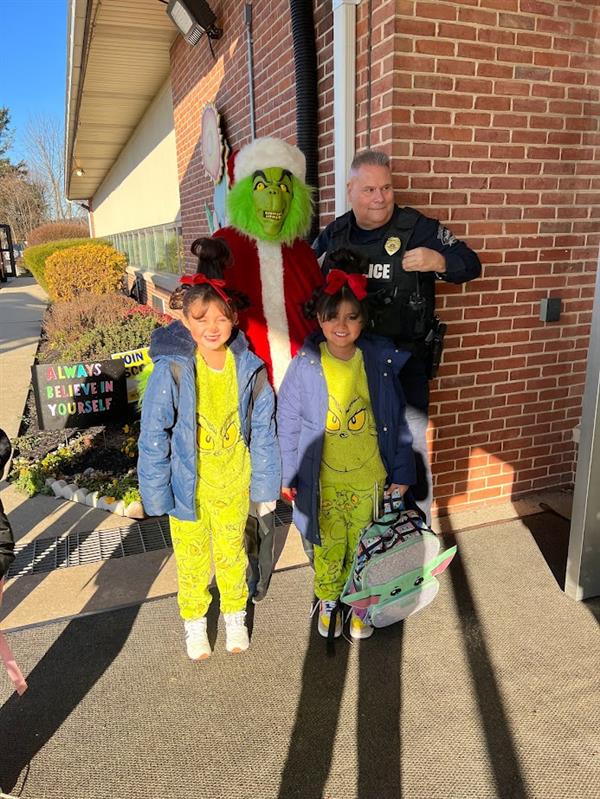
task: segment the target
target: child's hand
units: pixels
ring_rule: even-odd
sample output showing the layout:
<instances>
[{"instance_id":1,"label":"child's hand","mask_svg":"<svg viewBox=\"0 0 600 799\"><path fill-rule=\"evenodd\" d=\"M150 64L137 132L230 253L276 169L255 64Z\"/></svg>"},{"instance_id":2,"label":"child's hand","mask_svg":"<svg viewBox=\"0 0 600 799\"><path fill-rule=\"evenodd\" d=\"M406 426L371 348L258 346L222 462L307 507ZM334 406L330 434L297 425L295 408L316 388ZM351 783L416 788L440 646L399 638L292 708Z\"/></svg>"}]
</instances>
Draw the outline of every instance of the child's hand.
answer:
<instances>
[{"instance_id":1,"label":"child's hand","mask_svg":"<svg viewBox=\"0 0 600 799\"><path fill-rule=\"evenodd\" d=\"M283 487L281 489L281 496L284 501L290 504L292 504L295 499L297 492L295 488Z\"/></svg>"},{"instance_id":2,"label":"child's hand","mask_svg":"<svg viewBox=\"0 0 600 799\"><path fill-rule=\"evenodd\" d=\"M408 489L408 485L395 484L391 484L384 490L384 496L390 496L396 492L399 496L403 496Z\"/></svg>"}]
</instances>

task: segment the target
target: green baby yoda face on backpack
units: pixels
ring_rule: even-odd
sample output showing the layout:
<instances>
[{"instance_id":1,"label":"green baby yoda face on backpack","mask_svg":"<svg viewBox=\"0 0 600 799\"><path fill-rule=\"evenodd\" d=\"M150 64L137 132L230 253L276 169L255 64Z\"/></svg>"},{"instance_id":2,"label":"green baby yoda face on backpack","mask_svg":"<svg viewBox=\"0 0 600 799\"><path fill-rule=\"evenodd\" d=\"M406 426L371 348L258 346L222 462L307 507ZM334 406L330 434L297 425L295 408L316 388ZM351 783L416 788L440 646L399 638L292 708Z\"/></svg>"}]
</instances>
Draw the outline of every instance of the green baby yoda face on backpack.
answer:
<instances>
[{"instance_id":1,"label":"green baby yoda face on backpack","mask_svg":"<svg viewBox=\"0 0 600 799\"><path fill-rule=\"evenodd\" d=\"M446 569L456 553L456 545L440 553L440 540L424 523L417 511L411 510L387 513L367 527L361 536L350 574L341 597L342 602L351 606L354 611L364 622L376 627L383 627L403 619L427 606L436 597L439 587L437 577Z\"/></svg>"}]
</instances>

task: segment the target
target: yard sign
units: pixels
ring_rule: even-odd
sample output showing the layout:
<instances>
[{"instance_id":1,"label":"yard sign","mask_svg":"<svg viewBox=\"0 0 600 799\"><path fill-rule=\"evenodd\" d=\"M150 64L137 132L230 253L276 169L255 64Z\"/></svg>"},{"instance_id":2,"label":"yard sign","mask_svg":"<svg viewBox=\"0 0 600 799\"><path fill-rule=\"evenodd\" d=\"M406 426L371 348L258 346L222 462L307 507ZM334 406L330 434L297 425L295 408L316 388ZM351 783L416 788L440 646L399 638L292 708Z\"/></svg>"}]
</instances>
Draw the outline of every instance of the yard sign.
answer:
<instances>
[{"instance_id":1,"label":"yard sign","mask_svg":"<svg viewBox=\"0 0 600 799\"><path fill-rule=\"evenodd\" d=\"M112 354L110 358L122 360L125 366L127 380L128 403L136 403L139 398L138 384L136 378L151 361L148 347Z\"/></svg>"},{"instance_id":2,"label":"yard sign","mask_svg":"<svg viewBox=\"0 0 600 799\"><path fill-rule=\"evenodd\" d=\"M32 382L37 408L39 429L53 431L68 428L85 428L125 419L127 415L127 394L125 368L121 360L107 360L98 362L85 362L66 364L40 364L32 367Z\"/></svg>"}]
</instances>

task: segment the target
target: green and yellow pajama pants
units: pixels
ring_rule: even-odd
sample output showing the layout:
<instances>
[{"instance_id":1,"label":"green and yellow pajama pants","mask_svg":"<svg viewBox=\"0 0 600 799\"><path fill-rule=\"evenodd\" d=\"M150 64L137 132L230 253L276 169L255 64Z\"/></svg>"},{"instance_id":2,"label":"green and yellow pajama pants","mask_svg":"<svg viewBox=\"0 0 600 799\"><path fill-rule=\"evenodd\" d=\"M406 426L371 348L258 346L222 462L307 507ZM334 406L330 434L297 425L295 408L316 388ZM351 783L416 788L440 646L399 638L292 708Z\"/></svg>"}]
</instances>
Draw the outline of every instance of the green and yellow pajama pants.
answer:
<instances>
[{"instance_id":1,"label":"green and yellow pajama pants","mask_svg":"<svg viewBox=\"0 0 600 799\"><path fill-rule=\"evenodd\" d=\"M194 521L184 521L171 516L170 525L178 576L178 601L181 617L187 621L205 616L211 601L211 595L208 589L211 577L211 543L216 581L220 594L220 608L223 613L234 613L245 609L248 596L246 579L247 559L244 543L244 533L249 506L248 489L239 491L227 491L227 498L216 496L197 495L196 504L198 519Z\"/></svg>"},{"instance_id":2,"label":"green and yellow pajama pants","mask_svg":"<svg viewBox=\"0 0 600 799\"><path fill-rule=\"evenodd\" d=\"M321 600L335 600L339 598L349 575L360 535L362 531L373 519L374 507L374 490L378 490L379 500L384 492L373 487L357 490L342 484L325 484L321 483L321 502L319 521L321 544L314 546L314 595Z\"/></svg>"}]
</instances>

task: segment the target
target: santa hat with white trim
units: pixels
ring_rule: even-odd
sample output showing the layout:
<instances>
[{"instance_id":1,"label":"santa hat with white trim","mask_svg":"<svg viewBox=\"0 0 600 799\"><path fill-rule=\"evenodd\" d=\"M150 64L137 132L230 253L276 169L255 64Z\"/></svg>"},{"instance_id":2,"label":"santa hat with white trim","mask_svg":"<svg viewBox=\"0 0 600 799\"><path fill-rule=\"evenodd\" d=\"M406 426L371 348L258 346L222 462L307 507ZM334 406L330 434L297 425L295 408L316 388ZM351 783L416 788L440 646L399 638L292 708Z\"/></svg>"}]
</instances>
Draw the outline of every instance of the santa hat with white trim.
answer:
<instances>
[{"instance_id":1,"label":"santa hat with white trim","mask_svg":"<svg viewBox=\"0 0 600 799\"><path fill-rule=\"evenodd\" d=\"M295 146L274 137L266 137L256 139L245 146L236 154L233 167L235 183L253 174L256 170L277 167L287 170L304 183L306 179L306 160L304 154Z\"/></svg>"}]
</instances>

